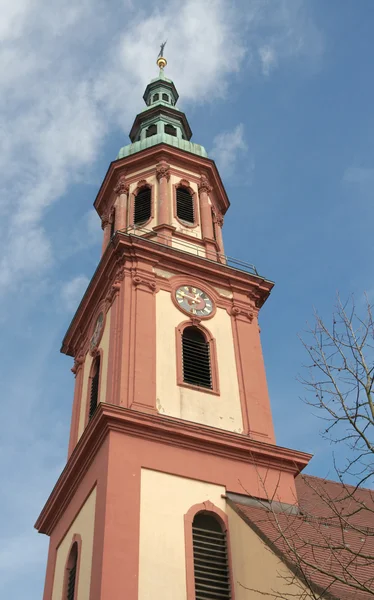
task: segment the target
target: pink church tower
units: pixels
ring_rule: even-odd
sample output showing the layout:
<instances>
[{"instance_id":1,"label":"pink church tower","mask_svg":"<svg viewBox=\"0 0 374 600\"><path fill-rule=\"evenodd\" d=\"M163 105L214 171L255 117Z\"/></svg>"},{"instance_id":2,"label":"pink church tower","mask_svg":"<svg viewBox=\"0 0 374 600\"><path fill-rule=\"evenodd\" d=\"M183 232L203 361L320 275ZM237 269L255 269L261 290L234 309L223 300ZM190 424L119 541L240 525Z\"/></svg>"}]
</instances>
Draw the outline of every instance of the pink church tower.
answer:
<instances>
[{"instance_id":1,"label":"pink church tower","mask_svg":"<svg viewBox=\"0 0 374 600\"><path fill-rule=\"evenodd\" d=\"M118 157L110 165L94 204L103 226L103 246L101 259L62 343L62 352L74 358L75 389L67 463L37 521L35 528L51 537L43 600L177 600L246 598L236 583L230 543L230 523L226 499L237 495L265 499L273 495L278 501L293 505L296 501L294 478L307 463L310 455L276 446L257 317L274 284L259 275L252 265L229 259L224 252L221 226L230 203L216 166L203 147L190 141L192 133L185 114L177 108L178 94L173 82L164 75L165 57L158 58L159 76L148 84L144 96L146 107L136 117L130 133L131 143L120 150Z\"/></svg>"}]
</instances>

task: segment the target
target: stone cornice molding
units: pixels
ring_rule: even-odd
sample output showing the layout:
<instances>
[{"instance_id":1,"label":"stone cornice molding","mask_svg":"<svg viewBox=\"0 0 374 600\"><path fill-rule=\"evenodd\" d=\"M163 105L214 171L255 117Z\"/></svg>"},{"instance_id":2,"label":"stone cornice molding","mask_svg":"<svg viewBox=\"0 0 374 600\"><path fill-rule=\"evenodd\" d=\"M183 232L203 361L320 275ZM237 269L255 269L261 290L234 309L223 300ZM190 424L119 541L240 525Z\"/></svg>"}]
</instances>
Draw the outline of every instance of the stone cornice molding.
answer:
<instances>
[{"instance_id":1,"label":"stone cornice molding","mask_svg":"<svg viewBox=\"0 0 374 600\"><path fill-rule=\"evenodd\" d=\"M113 194L113 188L125 168L128 181L132 178L132 173L139 172L139 169L149 170L154 173L154 165L164 160L173 165L173 169L179 169L185 171L199 172L204 171L209 178L209 183L214 186L215 194L215 201L220 211L224 214L227 210L230 204L220 176L214 161L208 158L194 155L173 147L166 144L159 144L138 153L112 162L109 167L98 193L94 203L95 208L100 216L104 213L112 198Z\"/></svg>"},{"instance_id":2,"label":"stone cornice molding","mask_svg":"<svg viewBox=\"0 0 374 600\"><path fill-rule=\"evenodd\" d=\"M112 431L139 438L163 443L195 452L202 452L232 460L243 461L256 467L279 470L296 475L306 466L311 458L310 454L254 440L248 436L156 414L149 414L104 403L100 403L92 419L87 426L57 482L35 525L37 531L50 535L59 518L65 509L107 435Z\"/></svg>"},{"instance_id":3,"label":"stone cornice molding","mask_svg":"<svg viewBox=\"0 0 374 600\"><path fill-rule=\"evenodd\" d=\"M166 245L155 243L143 237L117 232L105 251L63 340L61 351L72 356L76 356L81 337L85 334L87 327L98 304L108 294L108 279L115 287L114 294L119 288L121 279L116 281L119 260L122 266L124 260L129 268L136 265L139 260L155 266L160 265L167 269L192 276L205 281L214 287L216 285L234 290L245 296L256 296L258 304L263 304L269 295L274 283L256 275L233 268L223 263L206 260L192 254L184 252ZM257 310L252 302L253 311ZM143 273L135 273L138 275L143 277Z\"/></svg>"},{"instance_id":4,"label":"stone cornice molding","mask_svg":"<svg viewBox=\"0 0 374 600\"><path fill-rule=\"evenodd\" d=\"M156 177L159 182L162 178L166 178L168 182L170 178L170 166L165 160L161 160L156 166Z\"/></svg>"}]
</instances>

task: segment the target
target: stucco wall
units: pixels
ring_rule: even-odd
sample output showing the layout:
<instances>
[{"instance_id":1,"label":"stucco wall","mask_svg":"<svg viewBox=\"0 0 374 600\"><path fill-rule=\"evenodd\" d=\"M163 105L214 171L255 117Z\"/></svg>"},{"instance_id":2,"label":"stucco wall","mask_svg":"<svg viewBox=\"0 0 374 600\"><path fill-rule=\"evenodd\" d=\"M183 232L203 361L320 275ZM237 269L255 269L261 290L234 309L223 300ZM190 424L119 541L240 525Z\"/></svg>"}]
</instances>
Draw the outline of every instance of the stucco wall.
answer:
<instances>
[{"instance_id":1,"label":"stucco wall","mask_svg":"<svg viewBox=\"0 0 374 600\"><path fill-rule=\"evenodd\" d=\"M237 432L242 432L243 426L231 322L231 318L224 309L218 308L214 317L204 322L204 326L212 333L216 342L220 395L215 395L177 385L176 362L176 343L175 330L178 325L188 318L175 307L168 292L161 290L156 295L156 383L157 407L160 413L187 420Z\"/></svg>"},{"instance_id":2,"label":"stucco wall","mask_svg":"<svg viewBox=\"0 0 374 600\"><path fill-rule=\"evenodd\" d=\"M274 597L277 593L279 598L294 598L303 597L302 593L305 589L299 580L292 581L292 573L286 566L242 519L227 505L226 511L229 522L230 546L231 550L233 582L236 600L261 600L265 597Z\"/></svg>"},{"instance_id":3,"label":"stucco wall","mask_svg":"<svg viewBox=\"0 0 374 600\"><path fill-rule=\"evenodd\" d=\"M193 505L209 500L222 510L225 510L225 502L220 496L226 492L224 487L179 477L142 468L141 477L140 547L139 564L139 600L161 599L166 600L186 600L186 556L185 549L184 516Z\"/></svg>"},{"instance_id":4,"label":"stucco wall","mask_svg":"<svg viewBox=\"0 0 374 600\"><path fill-rule=\"evenodd\" d=\"M99 399L101 402L105 402L107 384L108 362L110 330L111 312L111 307L106 315L104 330L100 341L99 348L102 352L100 370L101 368L100 379L100 386ZM85 359L83 367L83 376L82 391L79 420L78 433L78 440L84 431L87 412L87 404L89 400L89 378L92 362L93 360L89 353L87 353Z\"/></svg>"},{"instance_id":5,"label":"stucco wall","mask_svg":"<svg viewBox=\"0 0 374 600\"><path fill-rule=\"evenodd\" d=\"M62 596L64 581L65 569L74 534L79 534L82 539L79 562L79 573L77 593L78 600L89 600L92 560L95 510L96 500L96 488L94 488L79 512L59 546L56 557L56 562L53 587L52 600L61 600Z\"/></svg>"}]
</instances>

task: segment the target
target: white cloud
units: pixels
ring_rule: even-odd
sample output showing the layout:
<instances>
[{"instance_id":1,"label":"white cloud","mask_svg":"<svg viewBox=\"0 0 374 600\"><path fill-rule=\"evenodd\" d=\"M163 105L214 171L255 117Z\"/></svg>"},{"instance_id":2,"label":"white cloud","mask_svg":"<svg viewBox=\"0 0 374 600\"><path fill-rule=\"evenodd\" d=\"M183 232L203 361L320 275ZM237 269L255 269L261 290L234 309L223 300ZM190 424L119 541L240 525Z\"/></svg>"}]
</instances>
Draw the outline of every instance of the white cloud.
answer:
<instances>
[{"instance_id":1,"label":"white cloud","mask_svg":"<svg viewBox=\"0 0 374 600\"><path fill-rule=\"evenodd\" d=\"M65 307L69 311L75 311L80 301L81 300L89 282L89 280L86 276L82 275L76 277L69 281L63 284L61 291L61 298Z\"/></svg>"},{"instance_id":2,"label":"white cloud","mask_svg":"<svg viewBox=\"0 0 374 600\"><path fill-rule=\"evenodd\" d=\"M243 124L238 124L232 131L222 132L215 137L213 141L213 147L210 153L213 159L214 158L221 173L226 176L230 176L234 173L236 164L240 157L247 153L248 149L244 134L244 128ZM253 168L252 162L248 157L248 163L251 169Z\"/></svg>"},{"instance_id":3,"label":"white cloud","mask_svg":"<svg viewBox=\"0 0 374 600\"><path fill-rule=\"evenodd\" d=\"M166 54L171 62L166 74L175 78L181 97L181 103L213 101L225 95L230 75L239 71L245 56L254 67L258 61L264 74L269 74L283 58L299 55L318 47L318 36L302 0L295 0L291 5L285 0L251 0L236 10L228 0L187 0L182 4L177 0L170 0L159 8L144 2L136 5L128 1L111 13L101 0L55 0L47 5L40 0L22 0L14 4L5 3L0 30L0 87L0 167L3 174L0 235L1 243L0 281L4 292L20 279L43 274L53 262L53 242L42 225L47 208L65 193L71 183L87 176L87 169L95 161L106 133L116 123L127 129L133 116L142 106L141 96L147 82L156 75L155 52L161 40L168 38ZM17 252L13 252L13 241L23 236ZM27 253L27 260L18 259L21 252Z\"/></svg>"}]
</instances>

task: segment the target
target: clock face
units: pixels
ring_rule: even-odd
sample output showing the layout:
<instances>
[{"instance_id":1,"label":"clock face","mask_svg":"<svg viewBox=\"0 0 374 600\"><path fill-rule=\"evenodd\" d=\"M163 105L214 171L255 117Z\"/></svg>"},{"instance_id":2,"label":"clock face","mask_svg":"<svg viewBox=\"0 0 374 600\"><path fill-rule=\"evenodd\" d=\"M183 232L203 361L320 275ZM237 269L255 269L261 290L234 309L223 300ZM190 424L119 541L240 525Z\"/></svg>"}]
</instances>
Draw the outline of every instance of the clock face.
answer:
<instances>
[{"instance_id":1,"label":"clock face","mask_svg":"<svg viewBox=\"0 0 374 600\"><path fill-rule=\"evenodd\" d=\"M207 317L213 312L213 302L205 292L198 288L189 285L185 285L178 288L175 293L176 300L180 308L190 314L202 317Z\"/></svg>"},{"instance_id":2,"label":"clock face","mask_svg":"<svg viewBox=\"0 0 374 600\"><path fill-rule=\"evenodd\" d=\"M99 340L104 321L104 314L101 312L98 316L96 322L93 334L90 341L90 349L93 349L97 344Z\"/></svg>"}]
</instances>

